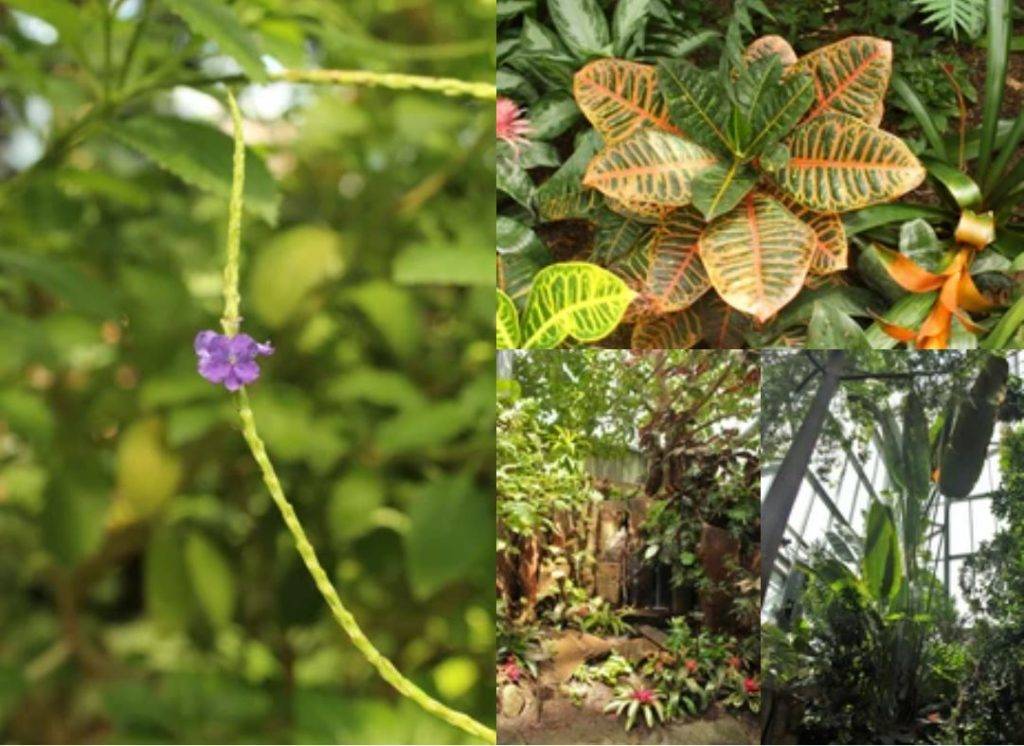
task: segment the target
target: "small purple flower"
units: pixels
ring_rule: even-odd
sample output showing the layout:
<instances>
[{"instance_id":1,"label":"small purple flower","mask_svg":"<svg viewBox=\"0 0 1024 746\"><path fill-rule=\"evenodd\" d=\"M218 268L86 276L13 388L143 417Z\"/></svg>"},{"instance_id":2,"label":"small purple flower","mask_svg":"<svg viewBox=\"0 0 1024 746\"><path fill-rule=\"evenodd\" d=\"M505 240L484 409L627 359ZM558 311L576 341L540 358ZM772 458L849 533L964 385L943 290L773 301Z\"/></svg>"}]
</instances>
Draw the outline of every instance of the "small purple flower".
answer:
<instances>
[{"instance_id":1,"label":"small purple flower","mask_svg":"<svg viewBox=\"0 0 1024 746\"><path fill-rule=\"evenodd\" d=\"M212 383L222 384L230 391L236 391L244 385L252 383L259 377L260 369L255 359L259 355L271 355L274 350L269 343L256 343L251 336L243 333L230 337L205 329L196 335L194 346L198 359L198 373Z\"/></svg>"}]
</instances>

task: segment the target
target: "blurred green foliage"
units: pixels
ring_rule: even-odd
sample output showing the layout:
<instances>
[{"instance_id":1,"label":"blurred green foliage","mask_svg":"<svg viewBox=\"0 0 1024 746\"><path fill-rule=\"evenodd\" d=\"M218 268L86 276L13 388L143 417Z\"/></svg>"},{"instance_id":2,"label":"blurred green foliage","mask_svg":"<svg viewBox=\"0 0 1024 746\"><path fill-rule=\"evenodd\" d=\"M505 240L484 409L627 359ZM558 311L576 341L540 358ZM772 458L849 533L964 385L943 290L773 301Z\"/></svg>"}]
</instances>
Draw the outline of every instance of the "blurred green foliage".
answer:
<instances>
[{"instance_id":1,"label":"blurred green foliage","mask_svg":"<svg viewBox=\"0 0 1024 746\"><path fill-rule=\"evenodd\" d=\"M178 0L17 0L0 8L0 679L0 740L20 742L462 742L469 738L394 695L338 631L300 561L238 432L229 396L197 376L191 339L200 328L218 328L231 142L218 78L238 84L249 144L242 277L244 330L276 346L252 392L254 410L287 492L342 595L379 648L426 691L486 722L493 722L494 393L491 239L494 223L492 105L426 93L249 83L262 67L369 69L490 81L494 67L494 0L248 0L205 2Z\"/></svg>"}]
</instances>

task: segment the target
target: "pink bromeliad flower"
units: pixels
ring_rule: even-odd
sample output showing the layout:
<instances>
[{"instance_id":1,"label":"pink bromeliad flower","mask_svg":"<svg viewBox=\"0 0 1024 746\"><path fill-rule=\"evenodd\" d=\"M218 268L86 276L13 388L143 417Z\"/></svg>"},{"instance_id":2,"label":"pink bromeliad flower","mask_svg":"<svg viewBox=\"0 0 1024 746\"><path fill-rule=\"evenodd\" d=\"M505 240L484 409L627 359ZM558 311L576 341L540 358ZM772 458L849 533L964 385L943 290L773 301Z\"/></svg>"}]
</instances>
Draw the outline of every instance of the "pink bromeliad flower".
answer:
<instances>
[{"instance_id":1,"label":"pink bromeliad flower","mask_svg":"<svg viewBox=\"0 0 1024 746\"><path fill-rule=\"evenodd\" d=\"M523 109L513 100L503 97L498 97L496 105L496 135L498 139L509 143L517 153L518 146L525 142L531 130L529 122L526 118Z\"/></svg>"},{"instance_id":2,"label":"pink bromeliad flower","mask_svg":"<svg viewBox=\"0 0 1024 746\"><path fill-rule=\"evenodd\" d=\"M642 704L648 704L654 702L654 693L652 690L644 688L639 688L634 690L631 696L633 699Z\"/></svg>"},{"instance_id":3,"label":"pink bromeliad flower","mask_svg":"<svg viewBox=\"0 0 1024 746\"><path fill-rule=\"evenodd\" d=\"M513 683L518 683L522 675L522 672L514 656L508 656L508 657L503 665L503 672L508 679Z\"/></svg>"}]
</instances>

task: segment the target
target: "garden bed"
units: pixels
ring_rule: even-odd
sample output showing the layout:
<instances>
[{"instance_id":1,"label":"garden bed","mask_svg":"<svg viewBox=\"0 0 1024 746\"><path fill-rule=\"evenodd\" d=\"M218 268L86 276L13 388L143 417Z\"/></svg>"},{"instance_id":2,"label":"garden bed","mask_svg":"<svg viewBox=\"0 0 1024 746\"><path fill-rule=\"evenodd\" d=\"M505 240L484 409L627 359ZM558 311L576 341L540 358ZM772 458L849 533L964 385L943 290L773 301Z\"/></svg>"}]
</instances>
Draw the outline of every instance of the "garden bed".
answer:
<instances>
[{"instance_id":1,"label":"garden bed","mask_svg":"<svg viewBox=\"0 0 1024 746\"><path fill-rule=\"evenodd\" d=\"M573 673L586 663L599 663L614 652L637 665L645 655L657 655L662 649L644 637L601 638L576 631L552 631L543 635L542 640L552 648L551 657L540 664L537 678L514 683L508 682L499 688L499 729L502 743L516 744L543 743L559 744L759 744L759 730L756 717L749 713L737 713L715 705L698 717L674 721L657 730L637 729L624 734L620 721L604 711L614 696L614 689L598 681L570 693Z\"/></svg>"}]
</instances>

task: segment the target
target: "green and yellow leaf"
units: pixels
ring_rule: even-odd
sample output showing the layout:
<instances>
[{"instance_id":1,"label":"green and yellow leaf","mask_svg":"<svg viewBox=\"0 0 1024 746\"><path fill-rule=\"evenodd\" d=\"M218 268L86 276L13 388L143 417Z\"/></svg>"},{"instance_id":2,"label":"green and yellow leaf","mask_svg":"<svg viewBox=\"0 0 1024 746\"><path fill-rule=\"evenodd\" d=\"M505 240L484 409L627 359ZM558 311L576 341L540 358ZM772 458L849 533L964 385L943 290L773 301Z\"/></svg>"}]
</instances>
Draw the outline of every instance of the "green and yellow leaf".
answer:
<instances>
[{"instance_id":1,"label":"green and yellow leaf","mask_svg":"<svg viewBox=\"0 0 1024 746\"><path fill-rule=\"evenodd\" d=\"M659 223L677 207L652 201L625 201L605 196L604 200L609 208L618 215L644 223L655 224Z\"/></svg>"},{"instance_id":2,"label":"green and yellow leaf","mask_svg":"<svg viewBox=\"0 0 1024 746\"><path fill-rule=\"evenodd\" d=\"M709 222L733 209L756 184L757 175L739 161L735 160L728 168L723 164L717 164L703 171L694 178L692 185L692 203Z\"/></svg>"},{"instance_id":3,"label":"green and yellow leaf","mask_svg":"<svg viewBox=\"0 0 1024 746\"><path fill-rule=\"evenodd\" d=\"M659 315L687 309L710 288L710 281L699 257L698 244L704 224L698 215L689 210L677 210L655 229L647 243L639 247L609 269L622 278L640 295L636 300L637 313L644 316Z\"/></svg>"},{"instance_id":4,"label":"green and yellow leaf","mask_svg":"<svg viewBox=\"0 0 1024 746\"><path fill-rule=\"evenodd\" d=\"M620 59L600 59L586 65L574 75L573 90L576 102L582 112L602 136L606 144L612 144L626 138L642 127L651 127L679 136L684 134L671 123L667 107L658 88L655 67Z\"/></svg>"},{"instance_id":5,"label":"green and yellow leaf","mask_svg":"<svg viewBox=\"0 0 1024 746\"><path fill-rule=\"evenodd\" d=\"M878 125L881 121L884 109L884 99L892 69L892 46L890 41L868 36L853 36L818 49L800 58L791 70L809 72L815 80L815 102L807 116L809 120L829 112L839 112L855 117L871 125Z\"/></svg>"},{"instance_id":6,"label":"green and yellow leaf","mask_svg":"<svg viewBox=\"0 0 1024 746\"><path fill-rule=\"evenodd\" d=\"M749 154L760 153L786 136L800 120L811 105L814 99L814 82L810 76L802 73L791 73L778 84L768 87L754 102L750 112L752 133L750 142L745 145L744 151Z\"/></svg>"},{"instance_id":7,"label":"green and yellow leaf","mask_svg":"<svg viewBox=\"0 0 1024 746\"><path fill-rule=\"evenodd\" d=\"M517 349L520 342L520 334L518 314L514 304L507 294L498 288L497 293L496 328L496 349Z\"/></svg>"},{"instance_id":8,"label":"green and yellow leaf","mask_svg":"<svg viewBox=\"0 0 1024 746\"><path fill-rule=\"evenodd\" d=\"M549 266L537 274L523 318L522 328L523 348L554 348L570 336L581 342L593 342L601 339L615 330L636 294L624 281L607 270L592 264L580 262L567 262Z\"/></svg>"},{"instance_id":9,"label":"green and yellow leaf","mask_svg":"<svg viewBox=\"0 0 1024 746\"><path fill-rule=\"evenodd\" d=\"M595 231L591 260L602 265L606 265L626 255L645 242L651 226L634 218L622 216L610 209L603 209L593 219Z\"/></svg>"},{"instance_id":10,"label":"green and yellow leaf","mask_svg":"<svg viewBox=\"0 0 1024 746\"><path fill-rule=\"evenodd\" d=\"M751 192L735 210L711 223L700 237L700 254L712 285L726 302L762 322L775 314L799 292L806 276L815 242L814 232L774 199L763 193Z\"/></svg>"},{"instance_id":11,"label":"green and yellow leaf","mask_svg":"<svg viewBox=\"0 0 1024 746\"><path fill-rule=\"evenodd\" d=\"M814 231L816 239L811 259L810 272L814 275L822 276L845 270L848 266L848 244L842 220L836 213L818 212L805 207L782 192L776 192L772 194L791 212Z\"/></svg>"},{"instance_id":12,"label":"green and yellow leaf","mask_svg":"<svg viewBox=\"0 0 1024 746\"><path fill-rule=\"evenodd\" d=\"M844 114L828 113L806 122L795 129L788 143L790 155L788 163L773 176L782 190L800 204L818 211L843 212L893 200L916 188L925 178L925 168L901 139Z\"/></svg>"},{"instance_id":13,"label":"green and yellow leaf","mask_svg":"<svg viewBox=\"0 0 1024 746\"><path fill-rule=\"evenodd\" d=\"M647 128L640 130L630 137L604 149L591 162L584 177L584 184L632 207L636 203L655 203L665 206L685 206L691 202L691 181L695 175L718 161L713 153L694 143L666 133Z\"/></svg>"},{"instance_id":14,"label":"green and yellow leaf","mask_svg":"<svg viewBox=\"0 0 1024 746\"><path fill-rule=\"evenodd\" d=\"M745 347L745 335L753 329L750 317L737 310L725 302L715 293L707 293L691 309L698 317L703 339L710 348L729 349Z\"/></svg>"},{"instance_id":15,"label":"green and yellow leaf","mask_svg":"<svg viewBox=\"0 0 1024 746\"><path fill-rule=\"evenodd\" d=\"M679 312L643 319L634 326L631 339L631 348L635 350L676 349L690 349L701 339L700 319L692 309Z\"/></svg>"}]
</instances>

